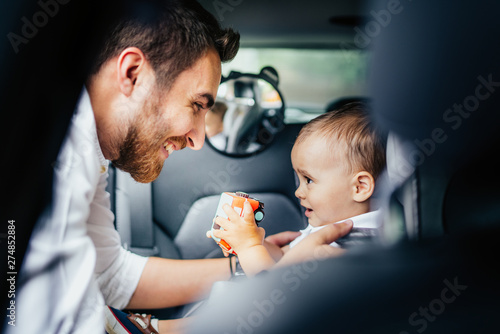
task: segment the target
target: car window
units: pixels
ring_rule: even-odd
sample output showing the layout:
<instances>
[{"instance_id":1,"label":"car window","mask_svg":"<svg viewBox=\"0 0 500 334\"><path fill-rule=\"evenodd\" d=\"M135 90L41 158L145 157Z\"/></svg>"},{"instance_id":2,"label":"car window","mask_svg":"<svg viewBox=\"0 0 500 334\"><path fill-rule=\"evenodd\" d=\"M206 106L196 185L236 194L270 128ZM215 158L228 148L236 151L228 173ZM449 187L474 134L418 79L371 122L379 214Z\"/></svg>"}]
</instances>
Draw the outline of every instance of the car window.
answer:
<instances>
[{"instance_id":1,"label":"car window","mask_svg":"<svg viewBox=\"0 0 500 334\"><path fill-rule=\"evenodd\" d=\"M252 73L258 73L264 66L272 66L278 71L280 78L279 87L283 94L287 106L285 118L285 123L299 123L306 122L325 110L328 103L337 98L352 96L366 96L367 64L368 52L357 50L335 49L306 49L262 48L241 48L235 59L231 62L223 65L223 75L227 75L232 71Z\"/></svg>"}]
</instances>

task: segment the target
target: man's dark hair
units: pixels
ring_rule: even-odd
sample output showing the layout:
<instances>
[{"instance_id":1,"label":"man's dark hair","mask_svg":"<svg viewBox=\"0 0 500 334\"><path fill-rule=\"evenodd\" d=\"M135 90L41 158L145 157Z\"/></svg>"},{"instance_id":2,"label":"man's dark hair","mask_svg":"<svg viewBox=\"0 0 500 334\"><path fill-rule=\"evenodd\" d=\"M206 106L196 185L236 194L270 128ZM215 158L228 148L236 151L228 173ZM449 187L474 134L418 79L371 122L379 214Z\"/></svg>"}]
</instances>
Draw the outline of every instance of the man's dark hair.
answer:
<instances>
[{"instance_id":1,"label":"man's dark hair","mask_svg":"<svg viewBox=\"0 0 500 334\"><path fill-rule=\"evenodd\" d=\"M222 62L230 61L235 57L239 47L239 33L230 28L223 29L213 15L203 8L196 0L165 0L152 8L150 3L138 9L135 17L124 19L112 28L96 61L91 74L96 74L107 60L119 55L126 47L137 47L144 53L146 58L155 71L157 82L160 87L168 88L180 73L192 66L212 46L218 53Z\"/></svg>"}]
</instances>

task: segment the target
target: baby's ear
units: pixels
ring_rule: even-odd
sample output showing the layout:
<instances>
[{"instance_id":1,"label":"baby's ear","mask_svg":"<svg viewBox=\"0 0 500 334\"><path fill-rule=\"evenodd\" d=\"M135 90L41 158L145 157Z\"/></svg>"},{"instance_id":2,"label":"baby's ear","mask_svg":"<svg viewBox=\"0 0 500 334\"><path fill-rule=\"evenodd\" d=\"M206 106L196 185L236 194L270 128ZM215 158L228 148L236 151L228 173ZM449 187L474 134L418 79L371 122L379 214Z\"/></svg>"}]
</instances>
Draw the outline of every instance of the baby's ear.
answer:
<instances>
[{"instance_id":1,"label":"baby's ear","mask_svg":"<svg viewBox=\"0 0 500 334\"><path fill-rule=\"evenodd\" d=\"M372 195L374 191L375 183L373 176L368 172L362 171L358 173L353 177L353 197L354 201L361 203L367 201Z\"/></svg>"}]
</instances>

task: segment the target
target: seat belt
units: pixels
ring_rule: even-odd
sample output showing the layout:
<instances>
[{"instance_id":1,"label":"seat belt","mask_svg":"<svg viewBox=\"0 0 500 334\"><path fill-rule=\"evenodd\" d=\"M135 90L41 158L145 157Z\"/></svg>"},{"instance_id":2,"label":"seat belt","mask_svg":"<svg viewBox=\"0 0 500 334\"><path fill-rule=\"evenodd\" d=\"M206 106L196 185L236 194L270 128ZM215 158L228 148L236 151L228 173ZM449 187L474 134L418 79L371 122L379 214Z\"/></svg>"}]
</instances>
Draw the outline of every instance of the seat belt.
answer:
<instances>
[{"instance_id":1,"label":"seat belt","mask_svg":"<svg viewBox=\"0 0 500 334\"><path fill-rule=\"evenodd\" d=\"M152 211L152 193L151 184L142 184L137 182L127 173L120 171L114 168L115 194L115 225L121 237L123 247L138 255L147 256L154 256L159 254L159 250L154 241L154 233Z\"/></svg>"},{"instance_id":2,"label":"seat belt","mask_svg":"<svg viewBox=\"0 0 500 334\"><path fill-rule=\"evenodd\" d=\"M111 210L115 215L113 223L116 230L116 176L116 169L111 163L108 168L108 174L106 190L109 193L110 197L110 208Z\"/></svg>"}]
</instances>

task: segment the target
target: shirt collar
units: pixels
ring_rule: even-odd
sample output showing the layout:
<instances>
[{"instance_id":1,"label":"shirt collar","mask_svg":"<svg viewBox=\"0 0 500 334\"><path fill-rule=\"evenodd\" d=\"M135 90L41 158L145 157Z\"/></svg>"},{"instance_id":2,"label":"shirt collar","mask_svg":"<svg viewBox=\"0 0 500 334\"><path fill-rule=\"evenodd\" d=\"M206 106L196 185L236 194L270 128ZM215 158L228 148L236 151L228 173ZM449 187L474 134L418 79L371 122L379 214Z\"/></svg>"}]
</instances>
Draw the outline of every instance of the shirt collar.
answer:
<instances>
[{"instance_id":1,"label":"shirt collar","mask_svg":"<svg viewBox=\"0 0 500 334\"><path fill-rule=\"evenodd\" d=\"M85 86L82 90L77 106L77 117L86 117L88 122L86 122L89 126L88 131L91 136L94 143L98 159L101 166L101 173L106 172L108 168L109 162L104 156L101 149L98 138L97 134L95 118L90 99L90 98L87 90Z\"/></svg>"},{"instance_id":2,"label":"shirt collar","mask_svg":"<svg viewBox=\"0 0 500 334\"><path fill-rule=\"evenodd\" d=\"M339 223L348 220L353 220L353 227L370 228L378 228L379 217L381 213L380 209L366 213L346 219L341 220L334 223ZM321 226L315 227L309 224L304 230L301 230L302 233L310 233L318 231L326 226Z\"/></svg>"}]
</instances>

